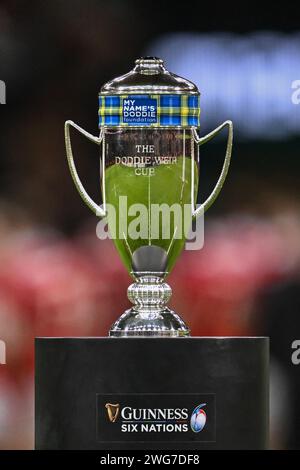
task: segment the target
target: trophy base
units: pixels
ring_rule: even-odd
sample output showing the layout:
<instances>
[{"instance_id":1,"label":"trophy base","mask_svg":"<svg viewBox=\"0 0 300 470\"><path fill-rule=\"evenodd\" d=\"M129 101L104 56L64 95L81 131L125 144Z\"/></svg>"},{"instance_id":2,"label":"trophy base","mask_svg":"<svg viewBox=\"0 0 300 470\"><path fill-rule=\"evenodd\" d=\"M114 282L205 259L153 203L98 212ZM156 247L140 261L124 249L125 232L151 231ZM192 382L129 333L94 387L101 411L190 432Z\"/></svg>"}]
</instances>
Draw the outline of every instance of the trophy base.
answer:
<instances>
[{"instance_id":1,"label":"trophy base","mask_svg":"<svg viewBox=\"0 0 300 470\"><path fill-rule=\"evenodd\" d=\"M269 346L267 338L208 338L192 337L182 340L174 338L42 338L36 339L35 358L35 447L39 450L119 450L188 450L194 451L225 449L266 449L268 445L268 407L269 391L268 382Z\"/></svg>"},{"instance_id":2,"label":"trophy base","mask_svg":"<svg viewBox=\"0 0 300 470\"><path fill-rule=\"evenodd\" d=\"M133 307L125 312L113 325L109 332L109 336L114 337L162 337L186 337L190 335L190 331L178 314L166 307L156 312L148 312L144 314Z\"/></svg>"}]
</instances>

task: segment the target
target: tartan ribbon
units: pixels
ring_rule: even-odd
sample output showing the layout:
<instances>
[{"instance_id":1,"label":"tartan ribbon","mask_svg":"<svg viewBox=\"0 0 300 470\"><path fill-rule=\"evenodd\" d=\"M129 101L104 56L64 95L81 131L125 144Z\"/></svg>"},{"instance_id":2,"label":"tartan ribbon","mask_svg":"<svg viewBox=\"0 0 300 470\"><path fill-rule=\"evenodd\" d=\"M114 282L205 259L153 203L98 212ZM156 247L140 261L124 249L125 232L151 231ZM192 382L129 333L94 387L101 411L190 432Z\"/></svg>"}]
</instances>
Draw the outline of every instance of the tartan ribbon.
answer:
<instances>
[{"instance_id":1,"label":"tartan ribbon","mask_svg":"<svg viewBox=\"0 0 300 470\"><path fill-rule=\"evenodd\" d=\"M140 126L153 127L177 126L184 127L199 127L200 123L200 116L199 95L143 94L132 94L130 95L99 95L99 126L120 127Z\"/></svg>"}]
</instances>

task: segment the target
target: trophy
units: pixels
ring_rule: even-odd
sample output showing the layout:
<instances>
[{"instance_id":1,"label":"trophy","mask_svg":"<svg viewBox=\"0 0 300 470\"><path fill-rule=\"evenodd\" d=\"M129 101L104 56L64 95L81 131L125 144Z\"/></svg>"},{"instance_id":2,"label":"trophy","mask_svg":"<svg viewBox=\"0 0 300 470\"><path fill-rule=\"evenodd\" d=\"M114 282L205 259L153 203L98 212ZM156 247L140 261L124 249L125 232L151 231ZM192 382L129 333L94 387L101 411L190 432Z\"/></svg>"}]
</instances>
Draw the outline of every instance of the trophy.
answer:
<instances>
[{"instance_id":1,"label":"trophy","mask_svg":"<svg viewBox=\"0 0 300 470\"><path fill-rule=\"evenodd\" d=\"M165 279L173 267L184 246L189 228L193 220L200 216L213 204L221 189L228 171L231 156L233 132L232 121L226 121L204 137L199 137L200 115L200 92L193 83L166 70L163 61L155 57L145 57L135 61L135 67L128 73L105 84L99 94L99 137L95 137L68 119L65 124L65 136L67 159L74 183L85 204L98 216L106 219L111 237L122 260L134 282L128 289L128 297L134 307L125 311L113 325L108 335L115 337L145 336L168 337L189 337L189 329L179 315L166 306L172 292ZM84 188L78 175L73 158L70 136L70 126L100 147L100 173L102 200L101 205L94 202ZM199 176L199 147L228 126L227 148L221 174L212 192L203 204L196 207Z\"/></svg>"},{"instance_id":2,"label":"trophy","mask_svg":"<svg viewBox=\"0 0 300 470\"><path fill-rule=\"evenodd\" d=\"M99 137L93 136L69 120L64 124L68 164L73 180L83 200L101 220L98 226L108 231L123 262L134 281L128 289L128 298L134 304L112 325L108 338L37 338L35 358L35 423L36 449L69 450L73 449L100 450L160 450L193 451L223 449L266 449L268 445L268 339L256 337L189 337L189 329L179 315L166 306L172 292L165 280L190 237L193 220L200 218L216 199L227 175L232 150L232 123L228 120L204 137L199 137L199 91L193 83L167 71L161 59L145 57L137 60L132 71L105 84L99 93ZM100 147L101 204L94 202L84 189L75 167L70 138L71 126ZM220 176L211 194L203 204L197 206L199 174L199 147L227 126L228 130L226 154Z\"/></svg>"}]
</instances>

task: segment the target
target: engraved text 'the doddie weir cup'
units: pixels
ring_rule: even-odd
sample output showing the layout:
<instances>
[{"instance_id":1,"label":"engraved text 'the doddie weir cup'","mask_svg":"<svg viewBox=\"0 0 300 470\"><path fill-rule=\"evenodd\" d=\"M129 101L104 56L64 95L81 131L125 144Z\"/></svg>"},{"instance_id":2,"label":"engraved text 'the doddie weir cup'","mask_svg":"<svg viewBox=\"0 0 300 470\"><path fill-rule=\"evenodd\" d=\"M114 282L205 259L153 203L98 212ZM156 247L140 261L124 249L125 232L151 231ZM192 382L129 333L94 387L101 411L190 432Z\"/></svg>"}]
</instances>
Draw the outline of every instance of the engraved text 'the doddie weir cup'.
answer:
<instances>
[{"instance_id":1,"label":"engraved text 'the doddie weir cup'","mask_svg":"<svg viewBox=\"0 0 300 470\"><path fill-rule=\"evenodd\" d=\"M109 336L146 336L177 337L189 335L189 329L179 315L165 306L172 292L165 279L183 248L191 222L206 211L217 197L225 180L230 162L232 145L232 121L227 121L201 139L198 133L200 122L199 91L193 83L167 71L162 60L152 57L137 59L134 70L105 84L99 93L99 120L100 134L97 138L70 121L65 122L65 134L67 158L73 180L83 200L97 216L107 219L109 231L122 260L135 282L128 288L128 297L133 304L132 308L124 312L111 328ZM73 158L69 131L71 126L100 147L100 173L102 193L102 206L96 204L86 192L77 173ZM228 137L225 158L221 174L214 189L208 198L200 207L196 208L199 172L199 146L212 138L227 125Z\"/></svg>"}]
</instances>

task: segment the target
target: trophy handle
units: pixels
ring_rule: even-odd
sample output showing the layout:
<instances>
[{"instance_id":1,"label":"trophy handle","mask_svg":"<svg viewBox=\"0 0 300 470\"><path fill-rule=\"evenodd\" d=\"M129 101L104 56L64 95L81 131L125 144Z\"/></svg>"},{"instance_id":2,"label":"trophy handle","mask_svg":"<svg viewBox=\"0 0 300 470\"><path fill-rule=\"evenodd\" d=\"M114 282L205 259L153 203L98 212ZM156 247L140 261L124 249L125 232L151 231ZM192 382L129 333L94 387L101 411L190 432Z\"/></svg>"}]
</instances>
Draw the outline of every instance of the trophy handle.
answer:
<instances>
[{"instance_id":1,"label":"trophy handle","mask_svg":"<svg viewBox=\"0 0 300 470\"><path fill-rule=\"evenodd\" d=\"M227 120L215 129L202 138L200 138L195 127L192 130L194 139L197 145L201 145L207 142L220 132L224 127L228 126L228 136L225 157L222 170L218 180L213 190L210 195L201 206L196 209L193 213L193 217L194 219L203 214L214 202L218 196L221 190L227 175L230 163L232 150L233 130L233 124L231 120Z\"/></svg>"},{"instance_id":2,"label":"trophy handle","mask_svg":"<svg viewBox=\"0 0 300 470\"><path fill-rule=\"evenodd\" d=\"M70 171L73 181L81 197L86 204L97 216L101 217L105 217L106 213L104 209L93 201L86 191L78 175L74 160L73 155L70 136L70 127L74 128L91 141L99 145L100 145L103 139L102 129L99 137L96 137L86 131L71 120L67 120L65 123L65 141L67 158Z\"/></svg>"}]
</instances>

